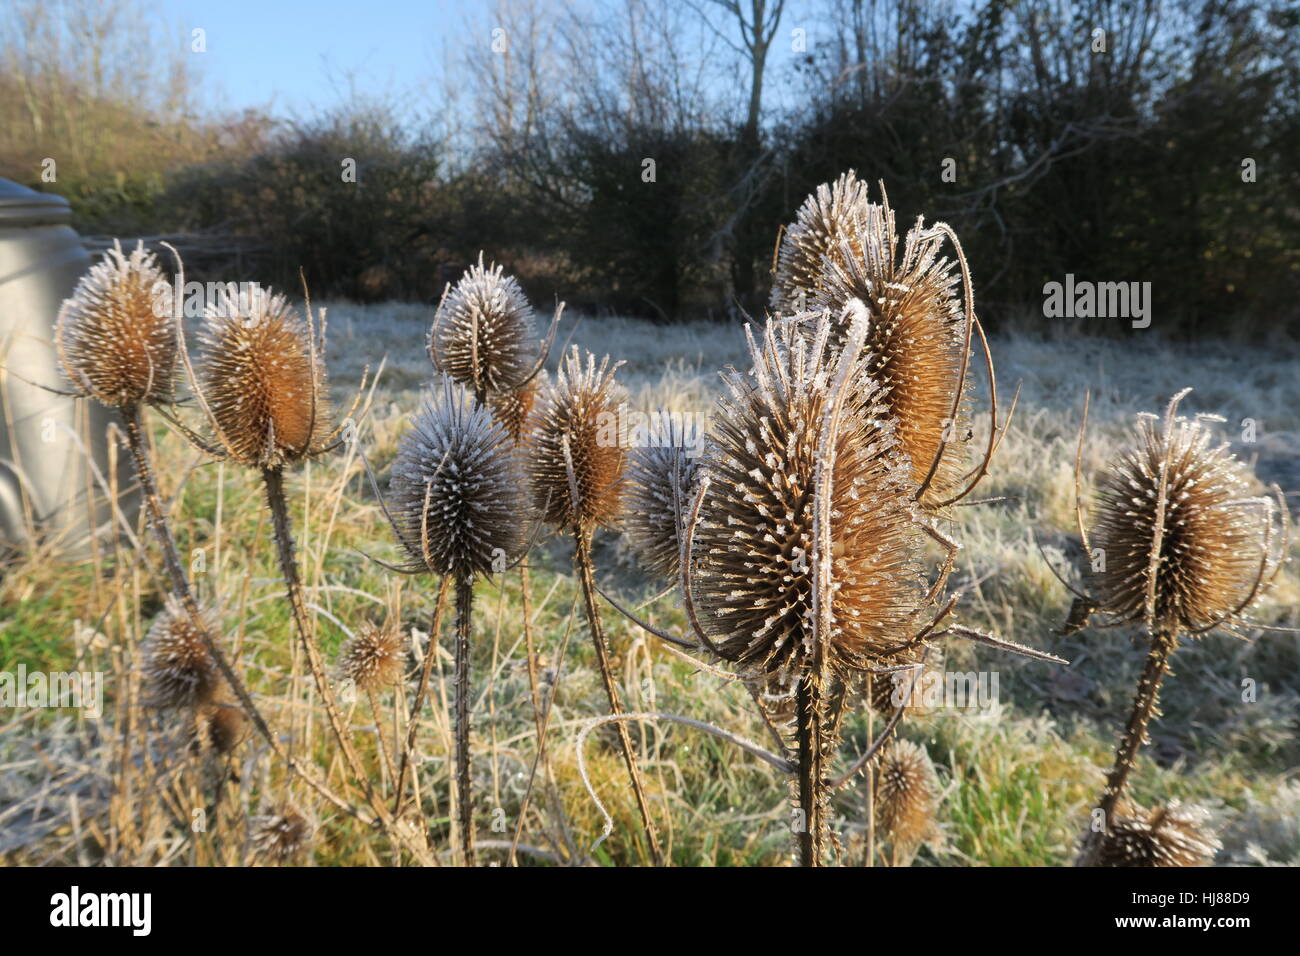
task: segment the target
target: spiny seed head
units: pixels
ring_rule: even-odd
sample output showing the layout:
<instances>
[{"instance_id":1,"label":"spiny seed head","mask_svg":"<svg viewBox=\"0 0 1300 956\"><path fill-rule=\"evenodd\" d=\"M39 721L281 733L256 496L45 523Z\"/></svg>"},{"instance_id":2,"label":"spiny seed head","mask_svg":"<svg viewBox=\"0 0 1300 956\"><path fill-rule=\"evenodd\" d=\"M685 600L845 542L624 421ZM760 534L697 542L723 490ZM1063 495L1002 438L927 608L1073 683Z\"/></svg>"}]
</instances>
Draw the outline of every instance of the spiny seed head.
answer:
<instances>
[{"instance_id":1,"label":"spiny seed head","mask_svg":"<svg viewBox=\"0 0 1300 956\"><path fill-rule=\"evenodd\" d=\"M1144 621L1158 535L1159 556L1154 568L1154 629L1172 633L1201 630L1233 617L1265 574L1272 557L1266 553L1268 529L1273 517L1269 500L1250 497L1251 480L1248 471L1223 445L1211 446L1211 433L1203 422L1174 416L1179 395L1163 421L1151 416L1140 417L1136 429L1136 443L1113 459L1098 489L1096 521L1089 545L1105 562L1088 576L1089 590L1100 608L1118 620L1131 623ZM1165 488L1163 512L1160 506L1163 475Z\"/></svg>"},{"instance_id":2,"label":"spiny seed head","mask_svg":"<svg viewBox=\"0 0 1300 956\"><path fill-rule=\"evenodd\" d=\"M622 362L611 365L606 355L597 367L595 356L587 352L585 364L576 345L564 359L553 382L548 385L530 421L529 473L534 503L546 522L566 531L578 526L584 529L613 524L620 514L626 453L620 428L627 395L613 377Z\"/></svg>"},{"instance_id":3,"label":"spiny seed head","mask_svg":"<svg viewBox=\"0 0 1300 956\"><path fill-rule=\"evenodd\" d=\"M831 184L822 184L807 198L783 236L779 250L775 277L770 297L770 307L774 314L787 315L811 309L813 299L822 288L826 257L841 263L845 257L860 258L862 254L861 238L862 222L869 204L867 187L850 169Z\"/></svg>"},{"instance_id":4,"label":"spiny seed head","mask_svg":"<svg viewBox=\"0 0 1300 956\"><path fill-rule=\"evenodd\" d=\"M248 721L241 709L222 692L210 703L201 705L194 713L194 744L200 751L211 750L218 754L226 754L232 751L249 735Z\"/></svg>"},{"instance_id":5,"label":"spiny seed head","mask_svg":"<svg viewBox=\"0 0 1300 956\"><path fill-rule=\"evenodd\" d=\"M427 340L429 355L437 370L478 393L509 392L522 384L532 369L536 356L533 334L533 311L517 282L497 264L485 269L481 253L477 265L470 268L452 290L435 319Z\"/></svg>"},{"instance_id":6,"label":"spiny seed head","mask_svg":"<svg viewBox=\"0 0 1300 956\"><path fill-rule=\"evenodd\" d=\"M379 627L368 621L363 621L354 635L346 641L340 651L337 666L340 679L350 681L362 691L376 691L390 687L401 680L405 664L406 650L401 629L391 626Z\"/></svg>"},{"instance_id":7,"label":"spiny seed head","mask_svg":"<svg viewBox=\"0 0 1300 956\"><path fill-rule=\"evenodd\" d=\"M719 401L713 446L703 466L709 479L694 540L695 577L691 588L705 611L700 621L726 659L757 666L788 688L817 650L844 681L913 635L924 592L917 529L906 499L911 485L876 383L865 373L865 359L845 356L847 379L831 384L842 360L809 343L810 335L797 324L769 322L762 342L750 340L754 371L724 375L729 394ZM829 601L831 624L818 649L814 616L814 569L823 556L813 542L817 477L829 477L830 592L818 600ZM837 391L843 398L842 412L833 428L825 414ZM824 337L829 316L822 315L811 338Z\"/></svg>"},{"instance_id":8,"label":"spiny seed head","mask_svg":"<svg viewBox=\"0 0 1300 956\"><path fill-rule=\"evenodd\" d=\"M165 708L198 706L211 700L220 683L219 673L201 631L178 601L169 597L162 612L153 621L143 643L143 671L148 702L153 706ZM215 615L204 609L201 619L209 635L215 633Z\"/></svg>"},{"instance_id":9,"label":"spiny seed head","mask_svg":"<svg viewBox=\"0 0 1300 956\"><path fill-rule=\"evenodd\" d=\"M1116 816L1110 828L1103 832L1087 832L1077 865L1107 867L1192 867L1210 865L1221 847L1220 841L1209 826L1209 814L1204 809L1175 802L1166 807L1159 807L1149 811L1138 810Z\"/></svg>"},{"instance_id":10,"label":"spiny seed head","mask_svg":"<svg viewBox=\"0 0 1300 956\"><path fill-rule=\"evenodd\" d=\"M871 316L866 348L874 356L868 373L884 387L883 401L897 422L900 448L909 457L914 482L924 484L942 442L945 452L921 503L941 503L954 492L965 469L970 413L965 387L958 393L966 347L967 319L956 288L962 275L953 260L939 256L946 234L918 223L907 233L901 262L897 257L898 240L893 211L886 203L866 203L854 241L842 240L840 255L826 257L821 282L809 306L842 314L845 304L854 298L866 304ZM832 344L841 344L843 329L832 336Z\"/></svg>"},{"instance_id":11,"label":"spiny seed head","mask_svg":"<svg viewBox=\"0 0 1300 956\"><path fill-rule=\"evenodd\" d=\"M515 446L505 429L463 389L444 379L439 400L428 400L413 420L412 428L401 438L390 481L391 509L400 541L412 559L411 570L452 575L458 579L502 571L523 547L526 504L523 476Z\"/></svg>"},{"instance_id":12,"label":"spiny seed head","mask_svg":"<svg viewBox=\"0 0 1300 956\"><path fill-rule=\"evenodd\" d=\"M252 847L255 855L267 862L279 864L291 862L301 856L306 850L314 829L306 817L295 809L284 807L272 813L253 817L250 821Z\"/></svg>"},{"instance_id":13,"label":"spiny seed head","mask_svg":"<svg viewBox=\"0 0 1300 956\"><path fill-rule=\"evenodd\" d=\"M680 425L664 414L669 423L664 442L634 449L629 456L625 489L623 529L642 567L651 574L674 580L680 572L681 531L690 502L698 466L698 459L688 452Z\"/></svg>"},{"instance_id":14,"label":"spiny seed head","mask_svg":"<svg viewBox=\"0 0 1300 956\"><path fill-rule=\"evenodd\" d=\"M56 333L61 363L66 376L77 391L108 406L120 408L144 402L167 402L173 397L176 361L178 354L176 329L172 317L172 287L153 257L140 242L128 258L117 243L82 277L60 313Z\"/></svg>"},{"instance_id":15,"label":"spiny seed head","mask_svg":"<svg viewBox=\"0 0 1300 956\"><path fill-rule=\"evenodd\" d=\"M938 797L938 780L929 757L924 748L910 741L896 739L886 747L875 770L875 806L876 818L883 834L900 847L915 847L935 833L934 815Z\"/></svg>"},{"instance_id":16,"label":"spiny seed head","mask_svg":"<svg viewBox=\"0 0 1300 956\"><path fill-rule=\"evenodd\" d=\"M202 335L203 389L227 451L236 462L250 467L275 468L320 453L326 446L331 424L326 375L319 342L313 347L311 331L283 295L258 291L225 297L222 303L209 306Z\"/></svg>"},{"instance_id":17,"label":"spiny seed head","mask_svg":"<svg viewBox=\"0 0 1300 956\"><path fill-rule=\"evenodd\" d=\"M545 381L535 377L519 387L503 392L488 392L488 405L496 419L517 444L525 439L528 420Z\"/></svg>"},{"instance_id":18,"label":"spiny seed head","mask_svg":"<svg viewBox=\"0 0 1300 956\"><path fill-rule=\"evenodd\" d=\"M932 710L925 703L927 680L930 676L942 671L941 652L936 648L931 648L919 676L915 670L903 670L874 675L872 679L868 704L877 714L891 719L902 703L904 717L924 716ZM921 663L924 650L918 646L892 656L888 663L892 666Z\"/></svg>"}]
</instances>

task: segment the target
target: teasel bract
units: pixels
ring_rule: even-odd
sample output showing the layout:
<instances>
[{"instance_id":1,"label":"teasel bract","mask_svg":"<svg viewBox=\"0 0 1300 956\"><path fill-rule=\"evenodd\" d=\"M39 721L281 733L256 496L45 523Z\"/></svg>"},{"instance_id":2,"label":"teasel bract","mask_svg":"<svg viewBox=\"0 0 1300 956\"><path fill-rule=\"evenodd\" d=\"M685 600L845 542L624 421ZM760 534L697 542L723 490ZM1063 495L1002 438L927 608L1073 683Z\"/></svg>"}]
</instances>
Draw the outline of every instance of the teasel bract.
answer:
<instances>
[{"instance_id":1,"label":"teasel bract","mask_svg":"<svg viewBox=\"0 0 1300 956\"><path fill-rule=\"evenodd\" d=\"M1231 629L1265 592L1285 561L1289 535L1286 504L1254 493L1252 475L1222 444L1215 446L1205 421L1176 414L1188 388L1172 397L1163 416L1140 415L1133 444L1114 457L1100 483L1092 532L1085 531L1081 505L1077 506L1078 532L1091 569L1084 575L1085 593L1078 593L1068 630L1080 629L1091 613L1101 612L1112 626L1141 626L1150 645L1133 702L1099 806L1108 829L1116 826L1122 798L1151 720L1158 714L1159 691L1181 636L1198 636L1216 628ZM1086 406L1076 459L1076 487L1086 425Z\"/></svg>"},{"instance_id":2,"label":"teasel bract","mask_svg":"<svg viewBox=\"0 0 1300 956\"><path fill-rule=\"evenodd\" d=\"M1122 805L1106 829L1088 832L1083 841L1077 865L1105 867L1191 867L1211 865L1222 844L1209 826L1209 814L1205 809L1176 803L1146 811Z\"/></svg>"},{"instance_id":3,"label":"teasel bract","mask_svg":"<svg viewBox=\"0 0 1300 956\"><path fill-rule=\"evenodd\" d=\"M621 514L627 451L624 445L623 425L628 396L613 376L622 363L611 365L607 356L597 365L595 356L588 353L585 361L575 345L540 398L529 424L528 467L533 504L547 524L574 537L574 562L584 599L585 612L612 716L624 713L609 658L609 651L598 609L592 557L592 538L598 526L614 527ZM616 730L654 863L664 861L627 727L619 721Z\"/></svg>"},{"instance_id":4,"label":"teasel bract","mask_svg":"<svg viewBox=\"0 0 1300 956\"><path fill-rule=\"evenodd\" d=\"M470 665L474 579L505 571L524 549L526 499L524 478L515 444L503 426L463 388L445 379L437 399L427 402L400 443L392 471L389 508L395 532L410 561L402 571L442 575L455 583L457 608L454 686L458 821L465 861L472 865L475 859L470 744Z\"/></svg>"}]
</instances>

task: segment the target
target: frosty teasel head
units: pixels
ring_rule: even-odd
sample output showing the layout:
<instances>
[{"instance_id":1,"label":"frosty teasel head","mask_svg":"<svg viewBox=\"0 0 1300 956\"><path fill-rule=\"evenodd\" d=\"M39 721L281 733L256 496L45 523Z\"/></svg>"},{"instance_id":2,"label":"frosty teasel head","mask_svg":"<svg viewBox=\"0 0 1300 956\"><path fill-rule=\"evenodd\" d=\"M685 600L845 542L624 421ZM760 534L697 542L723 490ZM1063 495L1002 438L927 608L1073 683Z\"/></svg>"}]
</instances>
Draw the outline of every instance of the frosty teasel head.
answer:
<instances>
[{"instance_id":1,"label":"frosty teasel head","mask_svg":"<svg viewBox=\"0 0 1300 956\"><path fill-rule=\"evenodd\" d=\"M250 842L254 855L264 862L275 864L291 863L301 857L307 850L315 830L314 825L302 812L285 805L268 813L249 818Z\"/></svg>"},{"instance_id":2,"label":"frosty teasel head","mask_svg":"<svg viewBox=\"0 0 1300 956\"><path fill-rule=\"evenodd\" d=\"M344 644L340 650L336 666L339 679L350 682L363 691L370 692L386 689L401 681L406 661L406 645L400 628L396 626L378 626L369 621L363 621L355 633Z\"/></svg>"},{"instance_id":3,"label":"frosty teasel head","mask_svg":"<svg viewBox=\"0 0 1300 956\"><path fill-rule=\"evenodd\" d=\"M173 397L177 356L177 333L170 307L172 286L158 265L155 256L139 243L129 256L123 254L119 241L82 277L59 313L55 337L63 372L77 391L110 407L123 408L142 403L170 401Z\"/></svg>"},{"instance_id":4,"label":"frosty teasel head","mask_svg":"<svg viewBox=\"0 0 1300 956\"><path fill-rule=\"evenodd\" d=\"M534 504L546 522L564 531L614 525L620 514L627 453L617 426L619 409L627 400L626 392L613 378L622 361L611 364L607 355L597 366L595 356L587 352L585 362L576 345L563 360L553 382L547 386L530 419L528 469Z\"/></svg>"},{"instance_id":5,"label":"frosty teasel head","mask_svg":"<svg viewBox=\"0 0 1300 956\"><path fill-rule=\"evenodd\" d=\"M900 449L909 457L914 482L926 486L923 504L942 502L956 491L965 467L964 443L968 440L970 413L966 377L970 344L969 317L957 290L963 274L958 260L939 257L945 238L953 238L946 226L924 227L921 220L906 234L901 262L897 257L898 239L893 211L886 201L866 204L858 221L859 231L852 241L841 239L839 255L825 256L819 286L810 299L810 308L827 309L838 315L853 298L862 301L871 313L866 347L874 356L868 372L885 389L883 401L897 421ZM841 346L845 331L842 325L832 333L832 345Z\"/></svg>"},{"instance_id":6,"label":"frosty teasel head","mask_svg":"<svg viewBox=\"0 0 1300 956\"><path fill-rule=\"evenodd\" d=\"M162 708L194 707L210 702L221 686L222 682L217 666L210 653L203 633L216 634L216 617L209 609L201 611L201 620L204 630L200 630L179 601L169 596L162 610L151 624L142 644L143 672L147 700L150 705Z\"/></svg>"},{"instance_id":7,"label":"frosty teasel head","mask_svg":"<svg viewBox=\"0 0 1300 956\"><path fill-rule=\"evenodd\" d=\"M534 339L533 311L517 281L504 273L502 265L485 266L481 252L477 265L471 267L454 287L438 311L427 339L427 348L435 369L479 394L511 392L531 378L537 363L537 344Z\"/></svg>"},{"instance_id":8,"label":"frosty teasel head","mask_svg":"<svg viewBox=\"0 0 1300 956\"><path fill-rule=\"evenodd\" d=\"M201 337L201 391L219 445L232 460L249 467L277 468L324 452L332 438L322 335L318 342L311 320L304 321L283 295L257 290L227 297L208 308Z\"/></svg>"},{"instance_id":9,"label":"frosty teasel head","mask_svg":"<svg viewBox=\"0 0 1300 956\"><path fill-rule=\"evenodd\" d=\"M698 468L698 460L687 448L687 437L680 423L669 416L663 416L668 422L667 441L632 450L628 459L624 504L623 529L642 567L651 574L672 580L679 576L682 533L685 517Z\"/></svg>"},{"instance_id":10,"label":"frosty teasel head","mask_svg":"<svg viewBox=\"0 0 1300 956\"><path fill-rule=\"evenodd\" d=\"M812 307L813 299L822 289L826 258L842 264L845 258L859 258L862 254L863 221L869 207L867 184L857 179L854 171L850 170L830 184L822 184L805 201L782 237L770 299L770 309L775 314L786 315L805 311Z\"/></svg>"},{"instance_id":11,"label":"frosty teasel head","mask_svg":"<svg viewBox=\"0 0 1300 956\"><path fill-rule=\"evenodd\" d=\"M527 424L537 400L547 383L544 370L538 376L513 389L503 392L489 392L487 398L489 407L496 419L517 444L527 440Z\"/></svg>"},{"instance_id":12,"label":"frosty teasel head","mask_svg":"<svg viewBox=\"0 0 1300 956\"><path fill-rule=\"evenodd\" d=\"M515 443L487 409L477 403L466 390L446 380L413 419L412 428L401 439L392 471L390 509L398 538L412 561L406 570L454 576L458 579L501 572L523 550L527 493Z\"/></svg>"},{"instance_id":13,"label":"frosty teasel head","mask_svg":"<svg viewBox=\"0 0 1300 956\"><path fill-rule=\"evenodd\" d=\"M881 831L899 850L910 851L937 834L935 814L939 796L938 778L925 748L908 740L894 739L883 749L875 769L874 783L875 813Z\"/></svg>"},{"instance_id":14,"label":"frosty teasel head","mask_svg":"<svg viewBox=\"0 0 1300 956\"><path fill-rule=\"evenodd\" d=\"M699 623L724 658L754 666L786 688L816 656L845 680L893 651L913 632L926 596L918 535L908 498L912 485L878 386L866 372L869 354L833 354L823 346L833 318L823 313L810 332L799 323L769 321L760 341L749 335L753 371L725 375L728 393L718 404L712 448L703 465L707 480L692 509L699 511L692 542L692 595L704 612ZM863 309L856 304L855 341L861 346Z\"/></svg>"},{"instance_id":15,"label":"frosty teasel head","mask_svg":"<svg viewBox=\"0 0 1300 956\"><path fill-rule=\"evenodd\" d=\"M1285 557L1286 509L1252 493L1254 482L1247 468L1230 453L1226 444L1213 445L1210 431L1203 421L1177 415L1177 407L1190 388L1173 397L1163 419L1143 414L1136 425L1135 443L1112 460L1099 485L1093 531L1084 535L1092 560L1087 589L1095 606L1121 623L1144 623L1154 634L1200 633L1222 624L1229 625L1258 598L1275 575ZM1282 522L1282 534L1275 534L1276 522Z\"/></svg>"},{"instance_id":16,"label":"frosty teasel head","mask_svg":"<svg viewBox=\"0 0 1300 956\"><path fill-rule=\"evenodd\" d=\"M1193 867L1210 865L1221 848L1221 843L1210 827L1208 812L1202 808L1175 802L1166 807L1158 807L1149 811L1124 807L1106 830L1086 832L1076 865L1102 867Z\"/></svg>"}]
</instances>

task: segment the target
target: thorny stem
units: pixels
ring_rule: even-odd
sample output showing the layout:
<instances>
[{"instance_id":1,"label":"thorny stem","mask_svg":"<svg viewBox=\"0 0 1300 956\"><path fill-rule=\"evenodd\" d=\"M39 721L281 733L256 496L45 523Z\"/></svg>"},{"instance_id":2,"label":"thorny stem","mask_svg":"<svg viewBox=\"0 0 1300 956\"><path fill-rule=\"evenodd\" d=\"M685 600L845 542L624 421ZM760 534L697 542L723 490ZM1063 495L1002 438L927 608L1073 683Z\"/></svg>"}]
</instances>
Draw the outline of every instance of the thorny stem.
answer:
<instances>
[{"instance_id":1,"label":"thorny stem","mask_svg":"<svg viewBox=\"0 0 1300 956\"><path fill-rule=\"evenodd\" d=\"M471 788L470 709L470 643L472 627L473 584L472 577L465 577L456 583L457 614L454 677L455 702L454 726L458 825L465 865L475 866L473 810Z\"/></svg>"},{"instance_id":2,"label":"thorny stem","mask_svg":"<svg viewBox=\"0 0 1300 956\"><path fill-rule=\"evenodd\" d=\"M330 725L346 762L356 781L364 786L367 799L383 827L393 839L397 839L393 818L375 792L352 744L314 639L312 626L302 594L284 489L282 468L262 468L262 475L271 516L277 553L297 631Z\"/></svg>"},{"instance_id":3,"label":"thorny stem","mask_svg":"<svg viewBox=\"0 0 1300 956\"><path fill-rule=\"evenodd\" d=\"M575 527L575 567L579 575L589 627L609 705L611 716L618 716L624 713L620 703L617 688L612 675L607 646L597 607L592 568L590 532ZM621 750L628 768L634 795L643 823L654 865L663 866L663 857L650 812L626 722L620 722L616 725Z\"/></svg>"},{"instance_id":4,"label":"thorny stem","mask_svg":"<svg viewBox=\"0 0 1300 956\"><path fill-rule=\"evenodd\" d=\"M798 799L803 818L796 834L801 867L818 867L823 863L825 829L823 791L824 776L823 765L821 691L814 674L806 673L800 677L796 690L796 731Z\"/></svg>"},{"instance_id":5,"label":"thorny stem","mask_svg":"<svg viewBox=\"0 0 1300 956\"><path fill-rule=\"evenodd\" d=\"M1112 827L1115 811L1136 762L1139 751L1145 739L1148 726L1157 709L1159 689L1163 679L1168 672L1171 654L1177 645L1177 634L1157 631L1140 678L1132 709L1116 754L1115 764L1109 773L1100 806L1104 813L1107 828Z\"/></svg>"},{"instance_id":6,"label":"thorny stem","mask_svg":"<svg viewBox=\"0 0 1300 956\"><path fill-rule=\"evenodd\" d=\"M388 774L390 781L395 781L395 768L386 739L386 735L384 731L384 720L377 696L373 688L367 687L365 691L369 708L376 725L376 734L383 764Z\"/></svg>"}]
</instances>

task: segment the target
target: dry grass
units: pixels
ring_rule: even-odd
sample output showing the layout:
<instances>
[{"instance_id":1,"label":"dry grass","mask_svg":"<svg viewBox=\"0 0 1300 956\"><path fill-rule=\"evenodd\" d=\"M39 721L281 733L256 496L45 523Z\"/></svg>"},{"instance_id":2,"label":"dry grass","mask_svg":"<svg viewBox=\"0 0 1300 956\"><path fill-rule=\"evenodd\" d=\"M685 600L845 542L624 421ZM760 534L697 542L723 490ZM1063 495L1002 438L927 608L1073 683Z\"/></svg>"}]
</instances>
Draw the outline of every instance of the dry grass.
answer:
<instances>
[{"instance_id":1,"label":"dry grass","mask_svg":"<svg viewBox=\"0 0 1300 956\"><path fill-rule=\"evenodd\" d=\"M917 864L1065 864L1105 770L1144 650L1121 631L1089 631L1057 639L1070 599L1035 550L1034 533L1063 570L1072 545L1074 443L1083 389L1094 391L1084 474L1097 474L1138 410L1157 411L1172 392L1193 385L1183 410L1221 413L1235 451L1300 501L1300 381L1296 354L1209 345L1022 335L992 342L1004 392L1023 381L1021 407L981 494L1011 499L960 511L962 622L1070 658L1069 668L1009 658L990 649L952 644L944 661L948 670L998 669L1002 702L990 711L907 718L903 736L927 743L939 777L938 840L919 849ZM389 864L398 856L387 838L321 800L269 758L264 744L251 737L232 764L190 749L188 729L140 706L139 644L162 601L159 583L123 542L103 547L99 566L18 560L0 580L0 668L105 670L108 716L96 722L66 711L4 711L0 718L0 857L7 862L261 863L253 818L298 813L314 833L299 860L315 864ZM1132 798L1147 807L1179 799L1209 807L1225 844L1219 861L1300 864L1296 772L1300 759L1300 636L1252 631L1252 642L1216 633L1180 649L1152 743L1132 782ZM218 604L224 643L273 726L319 763L330 785L348 791L317 696L294 644L256 476L205 460L152 419L161 478L183 554L204 556L194 575L200 597ZM555 540L534 551L532 591L542 681L556 692L547 748L520 837L519 862L645 863L650 857L612 727L601 727L587 741L586 768L615 821L611 837L592 850L604 822L579 780L575 742L586 721L608 707L593 651L582 633L568 540ZM629 725L666 856L678 865L784 864L792 859L787 794L760 760L686 726L640 722ZM345 449L287 476L306 593L328 659L364 621L396 620L423 648L437 589L429 580L397 578L362 555L401 560L356 456ZM474 722L481 861L505 861L533 764L536 734L523 649L518 572L481 586L475 603ZM668 329L625 319L564 320L557 340L629 360L620 374L634 407L710 413L720 367L744 360L740 329L698 324ZM431 308L337 306L330 309L329 366L338 398L356 386L363 364L388 360L360 441L384 481L429 369L423 339ZM683 714L760 741L764 734L745 689L700 670L611 613L608 634L627 710ZM452 673L444 637L420 733L419 785L435 855L451 863ZM597 577L631 602L657 592L616 536L597 536ZM1263 624L1300 626L1300 580L1291 566L1253 616ZM345 716L382 792L392 797L370 709L361 699ZM849 786L832 805L833 826L851 853L860 841L863 793ZM386 733L411 699L417 659L410 659L404 685L376 696ZM681 612L661 597L640 611L658 626L680 630ZM864 712L846 725L846 757L868 739ZM1256 421L1257 443L1239 441L1246 418ZM1257 702L1242 703L1242 679L1254 681ZM205 831L192 830L195 809L203 812Z\"/></svg>"}]
</instances>

